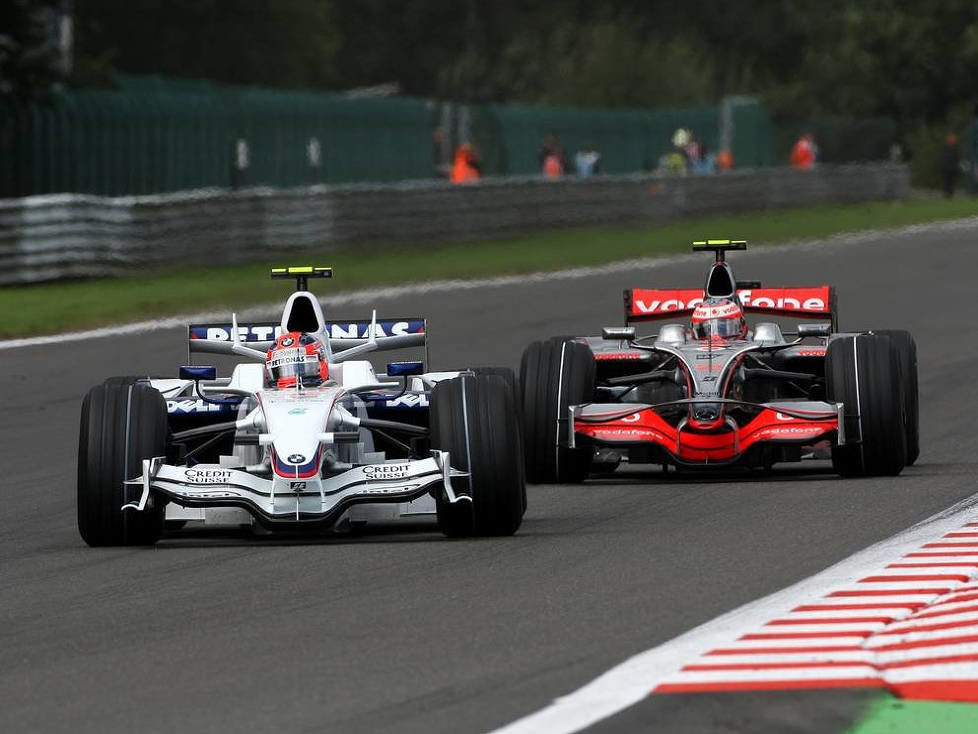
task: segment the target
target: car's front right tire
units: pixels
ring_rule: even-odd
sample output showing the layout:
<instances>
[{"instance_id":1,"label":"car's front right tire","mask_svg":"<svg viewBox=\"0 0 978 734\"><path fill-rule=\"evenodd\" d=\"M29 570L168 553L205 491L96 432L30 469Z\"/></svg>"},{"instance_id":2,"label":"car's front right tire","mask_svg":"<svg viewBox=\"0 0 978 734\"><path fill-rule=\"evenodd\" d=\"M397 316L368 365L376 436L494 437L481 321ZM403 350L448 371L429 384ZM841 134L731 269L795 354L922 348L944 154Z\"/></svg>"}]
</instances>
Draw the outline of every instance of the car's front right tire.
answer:
<instances>
[{"instance_id":1,"label":"car's front right tire","mask_svg":"<svg viewBox=\"0 0 978 734\"><path fill-rule=\"evenodd\" d=\"M141 488L124 482L142 475L142 460L165 455L167 431L167 412L163 396L148 384L135 378L111 379L89 391L82 404L79 439L77 491L78 529L89 546L147 545L155 543L161 535L164 527L165 504L152 499L144 510L122 510L122 505L140 498Z\"/></svg>"}]
</instances>

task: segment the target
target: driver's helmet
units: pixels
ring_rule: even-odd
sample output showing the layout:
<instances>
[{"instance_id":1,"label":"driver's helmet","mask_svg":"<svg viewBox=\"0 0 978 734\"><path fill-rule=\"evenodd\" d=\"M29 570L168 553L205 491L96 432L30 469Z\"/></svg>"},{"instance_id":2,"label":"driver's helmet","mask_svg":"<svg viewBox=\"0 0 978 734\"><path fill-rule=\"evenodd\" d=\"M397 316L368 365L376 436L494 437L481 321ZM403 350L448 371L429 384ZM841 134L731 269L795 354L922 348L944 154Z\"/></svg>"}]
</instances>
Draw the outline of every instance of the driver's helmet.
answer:
<instances>
[{"instance_id":1,"label":"driver's helmet","mask_svg":"<svg viewBox=\"0 0 978 734\"><path fill-rule=\"evenodd\" d=\"M328 379L329 373L325 345L316 337L309 333L289 332L278 337L274 346L268 351L266 361L266 376L270 384L280 388L294 387L300 384L304 387L317 387Z\"/></svg>"},{"instance_id":2,"label":"driver's helmet","mask_svg":"<svg viewBox=\"0 0 978 734\"><path fill-rule=\"evenodd\" d=\"M698 304L695 308L692 317L692 332L694 337L698 339L727 339L744 338L747 334L747 324L742 310L739 304L729 299L715 299Z\"/></svg>"}]
</instances>

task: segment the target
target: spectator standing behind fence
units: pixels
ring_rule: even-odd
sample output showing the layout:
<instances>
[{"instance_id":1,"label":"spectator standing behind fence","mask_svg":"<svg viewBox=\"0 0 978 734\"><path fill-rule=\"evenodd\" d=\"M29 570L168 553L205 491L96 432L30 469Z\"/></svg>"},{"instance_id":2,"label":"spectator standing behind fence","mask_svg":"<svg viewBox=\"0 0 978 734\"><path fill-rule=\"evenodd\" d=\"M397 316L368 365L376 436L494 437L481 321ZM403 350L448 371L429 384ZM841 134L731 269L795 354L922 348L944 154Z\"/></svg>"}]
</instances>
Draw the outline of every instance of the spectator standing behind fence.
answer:
<instances>
[{"instance_id":1,"label":"spectator standing behind fence","mask_svg":"<svg viewBox=\"0 0 978 734\"><path fill-rule=\"evenodd\" d=\"M544 160L542 168L542 173L545 178L550 178L554 179L562 177L564 173L564 169L559 152L554 151L547 155Z\"/></svg>"},{"instance_id":2,"label":"spectator standing behind fence","mask_svg":"<svg viewBox=\"0 0 978 734\"><path fill-rule=\"evenodd\" d=\"M715 174L717 169L716 162L716 156L710 153L706 145L701 143L697 143L696 157L689 160L691 173L694 175L711 175Z\"/></svg>"},{"instance_id":3,"label":"spectator standing behind fence","mask_svg":"<svg viewBox=\"0 0 978 734\"><path fill-rule=\"evenodd\" d=\"M952 198L955 192L960 166L960 152L958 146L957 136L953 133L948 133L945 143L941 150L940 165L944 194L945 198Z\"/></svg>"},{"instance_id":4,"label":"spectator standing behind fence","mask_svg":"<svg viewBox=\"0 0 978 734\"><path fill-rule=\"evenodd\" d=\"M575 163L578 175L583 178L593 176L600 173L600 153L595 150L593 145L587 144L575 154Z\"/></svg>"},{"instance_id":5,"label":"spectator standing behind fence","mask_svg":"<svg viewBox=\"0 0 978 734\"><path fill-rule=\"evenodd\" d=\"M558 138L555 134L551 133L544 137L538 156L538 162L542 175L546 178L558 178L562 177L568 168L564 156L563 150Z\"/></svg>"},{"instance_id":6,"label":"spectator standing behind fence","mask_svg":"<svg viewBox=\"0 0 978 734\"><path fill-rule=\"evenodd\" d=\"M687 149L692 141L692 133L684 128L678 128L674 133L671 139L672 146L670 150L660 158L658 169L659 174L685 176L688 172L688 160Z\"/></svg>"},{"instance_id":7,"label":"spectator standing behind fence","mask_svg":"<svg viewBox=\"0 0 978 734\"><path fill-rule=\"evenodd\" d=\"M801 135L792 148L790 156L790 162L791 166L798 170L809 170L813 169L817 160L818 150L814 140L814 136L809 131Z\"/></svg>"},{"instance_id":8,"label":"spectator standing behind fence","mask_svg":"<svg viewBox=\"0 0 978 734\"><path fill-rule=\"evenodd\" d=\"M455 184L464 184L477 182L481 177L480 161L477 151L470 143L462 143L456 150L451 172L451 181Z\"/></svg>"},{"instance_id":9,"label":"spectator standing behind fence","mask_svg":"<svg viewBox=\"0 0 978 734\"><path fill-rule=\"evenodd\" d=\"M684 154L687 160L688 165L693 169L702 160L704 153L704 147L695 137L692 131L686 130L687 138L687 142L682 148Z\"/></svg>"},{"instance_id":10,"label":"spectator standing behind fence","mask_svg":"<svg viewBox=\"0 0 978 734\"><path fill-rule=\"evenodd\" d=\"M731 151L727 150L721 150L716 157L716 168L720 171L731 171L734 167L735 162Z\"/></svg>"}]
</instances>

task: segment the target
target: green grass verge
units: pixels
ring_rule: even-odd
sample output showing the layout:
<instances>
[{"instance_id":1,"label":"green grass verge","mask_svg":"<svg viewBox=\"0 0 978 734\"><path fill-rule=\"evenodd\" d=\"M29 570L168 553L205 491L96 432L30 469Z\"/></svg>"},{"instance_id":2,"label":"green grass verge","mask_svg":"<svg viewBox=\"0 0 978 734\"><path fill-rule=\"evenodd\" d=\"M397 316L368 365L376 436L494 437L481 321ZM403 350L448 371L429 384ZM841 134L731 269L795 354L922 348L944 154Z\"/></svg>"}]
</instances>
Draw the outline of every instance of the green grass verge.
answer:
<instances>
[{"instance_id":1,"label":"green grass verge","mask_svg":"<svg viewBox=\"0 0 978 734\"><path fill-rule=\"evenodd\" d=\"M273 262L240 266L188 267L146 276L92 280L19 287L0 288L0 338L34 335L146 319L158 316L232 307L239 310L255 304L281 299L288 290L281 281L270 281L267 269L272 265L303 264L332 265L335 270L328 292L391 284L450 278L472 278L501 274L514 274L606 263L618 260L688 251L691 240L707 237L741 237L756 245L801 238L816 238L842 232L891 227L978 214L978 201L971 199L871 203L845 206L826 206L687 220L652 228L559 231L525 237L441 246L417 246L391 250L362 248L319 255L289 256Z\"/></svg>"},{"instance_id":2,"label":"green grass verge","mask_svg":"<svg viewBox=\"0 0 978 734\"><path fill-rule=\"evenodd\" d=\"M889 695L872 704L862 719L846 732L846 734L923 734L931 732L943 734L973 734L978 731L978 704L902 700Z\"/></svg>"}]
</instances>

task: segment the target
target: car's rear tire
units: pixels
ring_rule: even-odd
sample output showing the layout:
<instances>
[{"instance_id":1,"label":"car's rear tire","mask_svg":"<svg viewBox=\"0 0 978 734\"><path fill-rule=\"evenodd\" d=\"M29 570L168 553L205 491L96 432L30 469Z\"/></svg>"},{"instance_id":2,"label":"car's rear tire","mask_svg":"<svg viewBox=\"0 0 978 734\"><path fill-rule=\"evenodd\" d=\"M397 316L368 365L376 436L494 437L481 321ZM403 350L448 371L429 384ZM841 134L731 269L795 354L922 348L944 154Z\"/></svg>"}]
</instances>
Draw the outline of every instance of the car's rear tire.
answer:
<instances>
[{"instance_id":1,"label":"car's rear tire","mask_svg":"<svg viewBox=\"0 0 978 734\"><path fill-rule=\"evenodd\" d=\"M841 476L895 476L901 472L906 462L907 446L904 425L904 387L900 359L896 349L888 337L870 334L837 339L830 342L826 356L826 388L829 401L844 403L844 429L846 444L832 449L832 465Z\"/></svg>"},{"instance_id":2,"label":"car's rear tire","mask_svg":"<svg viewBox=\"0 0 978 734\"><path fill-rule=\"evenodd\" d=\"M520 449L520 427L513 398L512 386L499 374L463 374L458 377L437 383L431 395L431 441L434 448L449 452L451 466L470 473L469 477L452 479L454 493L467 495L473 499L450 504L442 495L435 496L439 528L449 537L490 536L513 535L520 526L525 509L525 482Z\"/></svg>"},{"instance_id":3,"label":"car's rear tire","mask_svg":"<svg viewBox=\"0 0 978 734\"><path fill-rule=\"evenodd\" d=\"M90 390L82 404L79 440L77 492L78 527L82 537L89 546L148 545L158 540L164 528L165 503L152 501L143 511L121 510L124 503L139 500L141 488L123 483L142 474L142 459L166 455L167 413L164 399L158 391L134 378L114 378Z\"/></svg>"},{"instance_id":4,"label":"car's rear tire","mask_svg":"<svg viewBox=\"0 0 978 734\"><path fill-rule=\"evenodd\" d=\"M901 364L904 388L904 399L905 429L907 446L906 465L913 465L919 456L920 450L919 425L919 400L917 350L914 338L907 330L879 330L872 333L886 336L890 339L897 351Z\"/></svg>"},{"instance_id":5,"label":"car's rear tire","mask_svg":"<svg viewBox=\"0 0 978 734\"><path fill-rule=\"evenodd\" d=\"M520 381L523 392L524 439L527 480L533 483L576 483L585 480L590 472L593 450L590 446L568 449L568 406L591 402L594 394L596 365L593 354L586 344L558 339L552 339L531 343L524 352L521 360Z\"/></svg>"}]
</instances>

